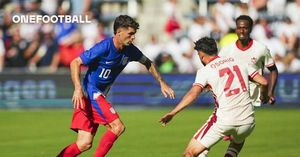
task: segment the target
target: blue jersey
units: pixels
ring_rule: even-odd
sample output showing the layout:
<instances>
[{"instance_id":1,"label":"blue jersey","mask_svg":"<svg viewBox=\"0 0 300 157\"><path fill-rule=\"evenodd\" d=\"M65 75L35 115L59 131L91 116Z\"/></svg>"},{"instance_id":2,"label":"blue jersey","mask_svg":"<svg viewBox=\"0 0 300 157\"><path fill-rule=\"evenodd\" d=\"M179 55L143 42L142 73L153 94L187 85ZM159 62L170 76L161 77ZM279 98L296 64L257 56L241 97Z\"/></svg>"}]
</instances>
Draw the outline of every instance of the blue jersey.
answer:
<instances>
[{"instance_id":1,"label":"blue jersey","mask_svg":"<svg viewBox=\"0 0 300 157\"><path fill-rule=\"evenodd\" d=\"M137 47L132 44L123 48L119 53L113 43L113 38L107 38L94 46L90 49L81 54L80 57L84 65L88 66L88 70L85 76L83 83L84 90L87 92L90 98L95 93L101 93L106 95L114 81L120 73L126 66L130 61L137 61L141 59L143 55L141 51Z\"/></svg>"}]
</instances>

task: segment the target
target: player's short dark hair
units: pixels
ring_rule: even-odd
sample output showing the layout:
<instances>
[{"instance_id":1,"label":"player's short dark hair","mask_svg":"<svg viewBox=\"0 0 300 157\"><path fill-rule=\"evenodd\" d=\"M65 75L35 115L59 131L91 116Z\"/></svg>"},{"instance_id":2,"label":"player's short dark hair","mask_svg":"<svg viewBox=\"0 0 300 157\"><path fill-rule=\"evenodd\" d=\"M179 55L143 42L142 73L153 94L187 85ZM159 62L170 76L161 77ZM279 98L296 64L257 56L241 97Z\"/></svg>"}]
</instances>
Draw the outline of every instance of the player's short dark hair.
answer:
<instances>
[{"instance_id":1,"label":"player's short dark hair","mask_svg":"<svg viewBox=\"0 0 300 157\"><path fill-rule=\"evenodd\" d=\"M251 31L253 26L253 21L251 17L247 15L240 15L240 16L236 18L235 23L236 21L236 26L239 20L245 20L249 22L249 26Z\"/></svg>"},{"instance_id":2,"label":"player's short dark hair","mask_svg":"<svg viewBox=\"0 0 300 157\"><path fill-rule=\"evenodd\" d=\"M198 51L202 51L206 54L211 55L209 56L217 55L218 51L217 45L214 39L212 38L206 37L204 37L195 42L195 46L194 49Z\"/></svg>"},{"instance_id":3,"label":"player's short dark hair","mask_svg":"<svg viewBox=\"0 0 300 157\"><path fill-rule=\"evenodd\" d=\"M121 15L119 16L115 19L113 29L114 27L114 34L116 34L118 29L121 28L126 28L131 27L135 29L135 30L139 29L139 24L131 17L127 15Z\"/></svg>"}]
</instances>

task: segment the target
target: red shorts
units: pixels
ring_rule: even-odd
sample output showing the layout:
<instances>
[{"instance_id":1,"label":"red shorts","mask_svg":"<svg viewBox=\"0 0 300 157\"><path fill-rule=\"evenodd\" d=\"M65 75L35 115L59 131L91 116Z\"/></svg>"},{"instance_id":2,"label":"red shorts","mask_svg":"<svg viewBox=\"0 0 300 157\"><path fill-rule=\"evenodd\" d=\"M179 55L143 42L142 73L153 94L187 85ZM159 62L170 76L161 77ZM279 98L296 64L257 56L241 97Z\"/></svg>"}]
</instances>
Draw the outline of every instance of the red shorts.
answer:
<instances>
[{"instance_id":1,"label":"red shorts","mask_svg":"<svg viewBox=\"0 0 300 157\"><path fill-rule=\"evenodd\" d=\"M77 132L78 130L82 130L93 133L94 134L97 130L99 124L105 125L110 123L116 119L120 118L119 117L118 113L117 113L108 101L106 101L105 97L101 95L99 96L98 96L96 100L91 100L87 98L84 98L85 108L86 109L74 109L73 117L72 120L71 125L71 129Z\"/></svg>"}]
</instances>

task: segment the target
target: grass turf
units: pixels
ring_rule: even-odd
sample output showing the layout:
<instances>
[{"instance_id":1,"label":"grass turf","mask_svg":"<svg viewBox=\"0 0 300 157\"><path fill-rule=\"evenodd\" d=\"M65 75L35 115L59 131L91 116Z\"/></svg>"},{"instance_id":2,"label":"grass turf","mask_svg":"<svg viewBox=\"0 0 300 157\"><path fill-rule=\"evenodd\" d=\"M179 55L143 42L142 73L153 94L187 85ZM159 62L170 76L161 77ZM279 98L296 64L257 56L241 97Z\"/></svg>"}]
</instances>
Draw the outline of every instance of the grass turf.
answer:
<instances>
[{"instance_id":1,"label":"grass turf","mask_svg":"<svg viewBox=\"0 0 300 157\"><path fill-rule=\"evenodd\" d=\"M207 120L213 109L192 108L194 109L187 109L177 115L167 127L162 127L158 122L159 118L168 110L164 109L144 110L119 110L120 115L126 127L126 131L117 141L107 156L112 157L179 157L195 131ZM76 134L69 129L72 114L72 110L22 110L14 111L0 110L0 156L7 157L53 157L64 147L76 139ZM300 109L269 109L258 109L256 112L256 127L252 135L248 138L244 147L240 155L242 157L272 157L276 156L297 157L300 153L299 145L300 137L299 133L300 129ZM211 149L209 157L222 157L227 146L228 142L221 141ZM93 148L80 156L87 157L93 156L94 149L97 147L99 139L104 131L104 127L99 127L94 143Z\"/></svg>"}]
</instances>

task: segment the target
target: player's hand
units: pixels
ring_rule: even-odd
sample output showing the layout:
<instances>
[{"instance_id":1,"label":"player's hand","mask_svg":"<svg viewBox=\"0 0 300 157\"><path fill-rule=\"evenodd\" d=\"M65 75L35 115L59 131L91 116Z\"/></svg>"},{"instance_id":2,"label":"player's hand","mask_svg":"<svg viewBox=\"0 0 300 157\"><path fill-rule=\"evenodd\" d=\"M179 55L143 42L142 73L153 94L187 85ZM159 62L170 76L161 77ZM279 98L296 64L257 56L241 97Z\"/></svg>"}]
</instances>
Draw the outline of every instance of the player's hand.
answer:
<instances>
[{"instance_id":1,"label":"player's hand","mask_svg":"<svg viewBox=\"0 0 300 157\"><path fill-rule=\"evenodd\" d=\"M276 101L275 97L273 95L269 95L269 99L268 102L270 105L274 105Z\"/></svg>"},{"instance_id":2,"label":"player's hand","mask_svg":"<svg viewBox=\"0 0 300 157\"><path fill-rule=\"evenodd\" d=\"M175 99L175 93L172 88L168 86L165 82L163 82L159 85L161 85L161 92L163 93L164 97L166 97L167 99L168 95L171 99Z\"/></svg>"},{"instance_id":3,"label":"player's hand","mask_svg":"<svg viewBox=\"0 0 300 157\"><path fill-rule=\"evenodd\" d=\"M268 103L269 99L268 96L261 95L260 98L261 103L264 104Z\"/></svg>"},{"instance_id":4,"label":"player's hand","mask_svg":"<svg viewBox=\"0 0 300 157\"><path fill-rule=\"evenodd\" d=\"M75 89L73 95L72 99L73 105L73 107L76 109L84 109L85 106L84 105L83 93L81 89Z\"/></svg>"},{"instance_id":5,"label":"player's hand","mask_svg":"<svg viewBox=\"0 0 300 157\"><path fill-rule=\"evenodd\" d=\"M166 114L161 118L159 122L163 125L161 126L166 126L166 124L170 122L172 119L174 115L175 114L168 113Z\"/></svg>"}]
</instances>

